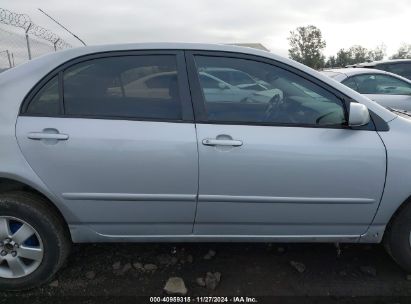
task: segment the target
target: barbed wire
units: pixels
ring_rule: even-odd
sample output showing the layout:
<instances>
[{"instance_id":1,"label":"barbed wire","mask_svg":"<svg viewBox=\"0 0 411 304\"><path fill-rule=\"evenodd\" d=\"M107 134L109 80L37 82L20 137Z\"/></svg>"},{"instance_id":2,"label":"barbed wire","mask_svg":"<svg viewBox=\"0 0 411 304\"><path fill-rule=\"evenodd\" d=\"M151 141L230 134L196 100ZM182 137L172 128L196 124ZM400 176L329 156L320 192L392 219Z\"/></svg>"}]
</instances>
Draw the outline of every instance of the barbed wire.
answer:
<instances>
[{"instance_id":1,"label":"barbed wire","mask_svg":"<svg viewBox=\"0 0 411 304\"><path fill-rule=\"evenodd\" d=\"M32 58L34 58L45 54L50 53L55 51L53 44L46 40L40 39L33 35L29 35L28 37L25 37L24 32L20 33L13 30L11 31L5 29L0 26L0 69L7 68L21 64L28 60L28 50L27 39L29 40L30 50L30 54ZM12 60L12 66L8 60L7 53L9 54Z\"/></svg>"},{"instance_id":2,"label":"barbed wire","mask_svg":"<svg viewBox=\"0 0 411 304\"><path fill-rule=\"evenodd\" d=\"M57 48L61 49L73 47L57 35L49 30L33 23L29 16L26 14L21 14L17 13L1 8L0 9L0 22L9 25L21 28L25 30L25 32L33 35L37 37L48 41L52 43Z\"/></svg>"}]
</instances>

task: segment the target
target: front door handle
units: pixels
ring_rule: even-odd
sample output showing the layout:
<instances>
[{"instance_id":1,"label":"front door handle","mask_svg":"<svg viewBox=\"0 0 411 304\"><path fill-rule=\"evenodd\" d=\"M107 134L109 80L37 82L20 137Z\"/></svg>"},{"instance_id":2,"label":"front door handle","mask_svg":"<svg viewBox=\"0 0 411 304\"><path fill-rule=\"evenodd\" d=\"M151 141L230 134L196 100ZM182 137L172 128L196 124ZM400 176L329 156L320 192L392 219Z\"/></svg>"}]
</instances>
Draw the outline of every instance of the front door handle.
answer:
<instances>
[{"instance_id":1,"label":"front door handle","mask_svg":"<svg viewBox=\"0 0 411 304\"><path fill-rule=\"evenodd\" d=\"M242 146L243 142L240 140L221 139L204 139L202 142L203 145L214 146Z\"/></svg>"},{"instance_id":2,"label":"front door handle","mask_svg":"<svg viewBox=\"0 0 411 304\"><path fill-rule=\"evenodd\" d=\"M56 133L38 132L30 132L28 135L29 140L30 139L37 140L49 139L54 140L67 140L69 137L69 135L60 133Z\"/></svg>"}]
</instances>

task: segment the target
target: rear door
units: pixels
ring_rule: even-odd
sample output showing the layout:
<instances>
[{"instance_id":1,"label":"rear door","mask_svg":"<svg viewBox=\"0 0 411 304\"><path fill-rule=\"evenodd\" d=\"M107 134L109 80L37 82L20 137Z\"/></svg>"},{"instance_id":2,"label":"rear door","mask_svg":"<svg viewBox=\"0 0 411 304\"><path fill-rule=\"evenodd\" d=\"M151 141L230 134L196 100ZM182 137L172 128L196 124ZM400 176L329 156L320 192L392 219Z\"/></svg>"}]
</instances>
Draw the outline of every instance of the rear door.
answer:
<instances>
[{"instance_id":1,"label":"rear door","mask_svg":"<svg viewBox=\"0 0 411 304\"><path fill-rule=\"evenodd\" d=\"M196 136L183 56L181 52L168 51L148 52L137 51L104 54L85 57L66 64L44 80L30 95L17 122L17 138L23 153L30 165L51 190L62 199L72 215L72 225L86 225L100 234L111 236L126 236L185 234L191 233L195 212L198 181Z\"/></svg>"},{"instance_id":2,"label":"rear door","mask_svg":"<svg viewBox=\"0 0 411 304\"><path fill-rule=\"evenodd\" d=\"M208 52L194 52L189 54L190 81L196 113L199 154L199 194L194 233L202 235L239 236L273 236L295 238L317 237L328 238L335 236L356 237L366 231L377 209L383 190L385 178L385 150L381 140L371 125L355 129L347 127L347 106L339 92L319 81L288 66L264 58L235 54ZM264 83L266 91L256 88L256 96L252 95L245 99L235 101L225 98L223 91L219 100L210 100L197 72L205 69L235 69L251 75L257 83Z\"/></svg>"}]
</instances>

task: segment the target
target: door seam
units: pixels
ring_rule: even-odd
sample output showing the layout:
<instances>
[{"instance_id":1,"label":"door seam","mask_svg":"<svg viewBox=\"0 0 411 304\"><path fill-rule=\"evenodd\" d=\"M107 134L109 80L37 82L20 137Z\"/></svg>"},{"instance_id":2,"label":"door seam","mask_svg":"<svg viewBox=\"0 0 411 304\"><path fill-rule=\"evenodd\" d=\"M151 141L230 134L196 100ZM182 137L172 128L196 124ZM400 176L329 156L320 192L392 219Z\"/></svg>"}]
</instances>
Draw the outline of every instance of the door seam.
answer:
<instances>
[{"instance_id":1,"label":"door seam","mask_svg":"<svg viewBox=\"0 0 411 304\"><path fill-rule=\"evenodd\" d=\"M199 145L197 129L197 125L195 123L194 125L196 138L197 152L197 193L195 201L196 203L194 216L191 234L193 235L194 233L194 228L196 223L198 211L199 198L200 182L200 162Z\"/></svg>"},{"instance_id":2,"label":"door seam","mask_svg":"<svg viewBox=\"0 0 411 304\"><path fill-rule=\"evenodd\" d=\"M199 196L200 184L200 161L199 144L197 128L196 119L196 114L194 108L192 92L192 90L190 82L190 76L188 71L187 56L187 52L183 51L184 56L185 70L187 78L187 83L189 91L190 98L190 102L192 107L194 131L195 131L195 135L197 151L197 190L195 200L195 204L196 204L195 208L194 215L191 232L192 236L194 233L194 227L196 222L198 209Z\"/></svg>"}]
</instances>

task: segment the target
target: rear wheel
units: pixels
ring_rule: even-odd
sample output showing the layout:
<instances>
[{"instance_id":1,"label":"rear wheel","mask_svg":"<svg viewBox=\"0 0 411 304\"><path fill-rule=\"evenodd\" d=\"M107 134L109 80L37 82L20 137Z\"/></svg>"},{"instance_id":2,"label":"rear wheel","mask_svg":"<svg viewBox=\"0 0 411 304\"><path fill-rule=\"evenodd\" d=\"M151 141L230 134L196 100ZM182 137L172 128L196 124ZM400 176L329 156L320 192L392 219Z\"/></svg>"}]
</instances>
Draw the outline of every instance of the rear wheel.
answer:
<instances>
[{"instance_id":1,"label":"rear wheel","mask_svg":"<svg viewBox=\"0 0 411 304\"><path fill-rule=\"evenodd\" d=\"M35 194L23 192L11 192L0 195L0 289L5 290L15 290L28 289L44 283L51 279L63 263L68 254L70 246L70 242L68 234L63 222L53 210L49 210L48 205L44 198Z\"/></svg>"},{"instance_id":2,"label":"rear wheel","mask_svg":"<svg viewBox=\"0 0 411 304\"><path fill-rule=\"evenodd\" d=\"M396 262L407 272L411 273L411 204L407 204L404 208L402 208L395 217L390 224L385 233L384 240L384 244L387 251Z\"/></svg>"}]
</instances>

